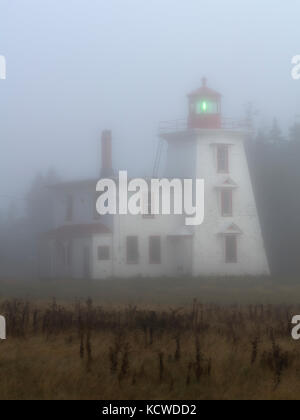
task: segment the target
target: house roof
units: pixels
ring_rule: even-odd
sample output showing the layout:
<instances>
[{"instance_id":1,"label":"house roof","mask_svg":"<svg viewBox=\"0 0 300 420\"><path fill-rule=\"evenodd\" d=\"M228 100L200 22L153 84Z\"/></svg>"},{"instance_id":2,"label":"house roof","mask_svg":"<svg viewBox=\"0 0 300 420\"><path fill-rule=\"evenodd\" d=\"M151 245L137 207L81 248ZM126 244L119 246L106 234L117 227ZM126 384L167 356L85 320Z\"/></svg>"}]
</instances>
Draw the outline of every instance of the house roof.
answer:
<instances>
[{"instance_id":1,"label":"house roof","mask_svg":"<svg viewBox=\"0 0 300 420\"><path fill-rule=\"evenodd\" d=\"M64 225L58 228L45 233L42 237L47 237L60 238L58 239L80 236L89 236L93 234L108 234L112 232L106 225L99 223L94 223L92 224L76 224Z\"/></svg>"}]
</instances>

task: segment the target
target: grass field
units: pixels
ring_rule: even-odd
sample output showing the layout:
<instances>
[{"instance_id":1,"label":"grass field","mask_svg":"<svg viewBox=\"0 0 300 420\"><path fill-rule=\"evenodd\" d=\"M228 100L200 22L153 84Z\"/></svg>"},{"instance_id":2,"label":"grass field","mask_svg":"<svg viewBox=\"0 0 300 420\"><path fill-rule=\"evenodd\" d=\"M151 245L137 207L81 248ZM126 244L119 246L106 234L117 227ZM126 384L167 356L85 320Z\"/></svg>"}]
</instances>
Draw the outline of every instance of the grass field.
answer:
<instances>
[{"instance_id":1,"label":"grass field","mask_svg":"<svg viewBox=\"0 0 300 420\"><path fill-rule=\"evenodd\" d=\"M300 395L300 343L291 339L291 319L294 314L300 314L300 288L295 280L290 280L284 285L281 280L241 278L237 279L148 279L114 280L96 283L63 281L54 283L46 282L24 282L0 281L0 314L6 315L8 339L0 342L0 399L298 399Z\"/></svg>"},{"instance_id":2,"label":"grass field","mask_svg":"<svg viewBox=\"0 0 300 420\"><path fill-rule=\"evenodd\" d=\"M77 280L36 281L30 280L0 280L0 300L4 298L19 298L37 301L48 300L53 297L65 302L81 298L93 297L94 302L105 304L133 304L170 305L189 305L195 297L202 302L228 304L236 303L240 304L247 303L270 303L279 304L283 303L294 304L300 303L300 278L276 278L238 277L232 278L228 277L218 278L169 278L153 278L113 279L101 281Z\"/></svg>"}]
</instances>

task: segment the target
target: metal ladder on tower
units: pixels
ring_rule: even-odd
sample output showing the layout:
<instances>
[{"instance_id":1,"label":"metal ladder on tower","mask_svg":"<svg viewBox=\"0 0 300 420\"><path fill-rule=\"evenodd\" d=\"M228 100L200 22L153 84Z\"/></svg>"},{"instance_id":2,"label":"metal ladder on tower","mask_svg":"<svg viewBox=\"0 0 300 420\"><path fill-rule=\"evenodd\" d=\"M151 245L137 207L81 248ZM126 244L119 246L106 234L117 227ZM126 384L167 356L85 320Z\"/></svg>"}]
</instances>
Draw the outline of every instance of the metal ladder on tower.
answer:
<instances>
[{"instance_id":1,"label":"metal ladder on tower","mask_svg":"<svg viewBox=\"0 0 300 420\"><path fill-rule=\"evenodd\" d=\"M157 178L158 176L158 174L160 163L163 147L163 145L164 143L162 138L161 137L158 141L157 147L156 154L154 162L153 173L153 178Z\"/></svg>"}]
</instances>

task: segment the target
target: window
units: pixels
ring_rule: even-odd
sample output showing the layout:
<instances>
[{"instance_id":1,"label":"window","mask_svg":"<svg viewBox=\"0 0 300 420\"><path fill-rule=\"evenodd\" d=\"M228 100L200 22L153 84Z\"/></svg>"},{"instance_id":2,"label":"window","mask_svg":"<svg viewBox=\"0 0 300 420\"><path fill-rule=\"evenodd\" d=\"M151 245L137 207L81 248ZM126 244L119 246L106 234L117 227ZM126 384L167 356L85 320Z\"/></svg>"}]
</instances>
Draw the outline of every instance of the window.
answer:
<instances>
[{"instance_id":1,"label":"window","mask_svg":"<svg viewBox=\"0 0 300 420\"><path fill-rule=\"evenodd\" d=\"M228 149L228 145L218 145L217 148L217 169L219 173L227 173L229 172L229 168Z\"/></svg>"},{"instance_id":2,"label":"window","mask_svg":"<svg viewBox=\"0 0 300 420\"><path fill-rule=\"evenodd\" d=\"M237 237L232 235L228 235L230 236L225 236L225 262L228 263L236 263L237 261Z\"/></svg>"},{"instance_id":3,"label":"window","mask_svg":"<svg viewBox=\"0 0 300 420\"><path fill-rule=\"evenodd\" d=\"M160 236L153 236L149 237L149 260L150 264L160 264L161 262L161 240Z\"/></svg>"},{"instance_id":4,"label":"window","mask_svg":"<svg viewBox=\"0 0 300 420\"><path fill-rule=\"evenodd\" d=\"M233 215L232 196L232 190L230 189L225 189L221 190L221 212L222 216L227 217L229 217Z\"/></svg>"},{"instance_id":5,"label":"window","mask_svg":"<svg viewBox=\"0 0 300 420\"><path fill-rule=\"evenodd\" d=\"M138 263L139 258L138 249L138 237L136 236L128 236L127 239L126 249L127 253L127 263L130 264L134 264Z\"/></svg>"},{"instance_id":6,"label":"window","mask_svg":"<svg viewBox=\"0 0 300 420\"><path fill-rule=\"evenodd\" d=\"M70 195L67 196L66 211L66 221L72 221L73 217L73 197Z\"/></svg>"},{"instance_id":7,"label":"window","mask_svg":"<svg viewBox=\"0 0 300 420\"><path fill-rule=\"evenodd\" d=\"M110 258L110 251L109 246L98 246L98 260L104 261L105 260L109 260Z\"/></svg>"}]
</instances>

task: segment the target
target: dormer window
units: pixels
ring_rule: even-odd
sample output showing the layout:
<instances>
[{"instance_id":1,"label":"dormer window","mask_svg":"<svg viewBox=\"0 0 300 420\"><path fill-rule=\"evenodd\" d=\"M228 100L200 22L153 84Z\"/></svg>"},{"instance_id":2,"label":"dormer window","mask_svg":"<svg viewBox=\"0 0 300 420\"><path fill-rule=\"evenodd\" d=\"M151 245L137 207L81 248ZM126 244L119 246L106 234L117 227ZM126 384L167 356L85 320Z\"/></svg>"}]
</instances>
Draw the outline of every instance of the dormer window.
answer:
<instances>
[{"instance_id":1,"label":"dormer window","mask_svg":"<svg viewBox=\"0 0 300 420\"><path fill-rule=\"evenodd\" d=\"M229 171L229 150L228 145L224 144L217 146L217 169L218 173L228 173Z\"/></svg>"}]
</instances>

